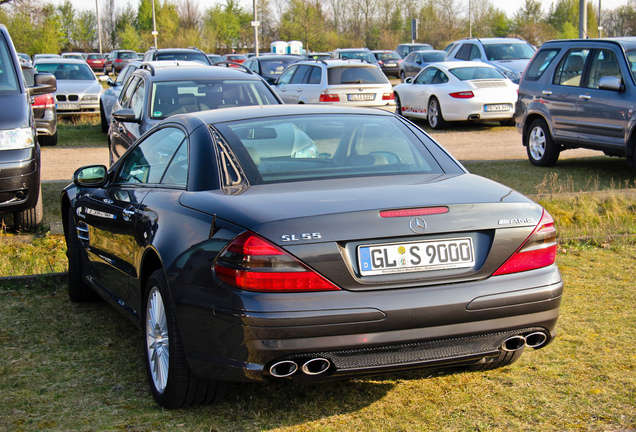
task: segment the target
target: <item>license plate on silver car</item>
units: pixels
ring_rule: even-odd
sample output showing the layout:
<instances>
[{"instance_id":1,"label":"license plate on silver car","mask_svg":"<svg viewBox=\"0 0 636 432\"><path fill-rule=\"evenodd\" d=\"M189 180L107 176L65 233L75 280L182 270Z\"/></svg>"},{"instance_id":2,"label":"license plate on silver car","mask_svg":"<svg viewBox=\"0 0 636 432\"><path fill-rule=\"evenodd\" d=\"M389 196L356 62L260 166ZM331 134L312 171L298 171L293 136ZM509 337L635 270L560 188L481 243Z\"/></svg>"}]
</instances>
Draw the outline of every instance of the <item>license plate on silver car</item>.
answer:
<instances>
[{"instance_id":1,"label":"license plate on silver car","mask_svg":"<svg viewBox=\"0 0 636 432\"><path fill-rule=\"evenodd\" d=\"M59 103L57 105L57 109L62 110L78 110L80 109L80 105L79 104Z\"/></svg>"},{"instance_id":2,"label":"license plate on silver car","mask_svg":"<svg viewBox=\"0 0 636 432\"><path fill-rule=\"evenodd\" d=\"M358 259L361 276L449 269L473 267L475 262L472 238L456 238L452 239L435 240L416 242L372 245L363 245L358 247Z\"/></svg>"},{"instance_id":3,"label":"license plate on silver car","mask_svg":"<svg viewBox=\"0 0 636 432\"><path fill-rule=\"evenodd\" d=\"M361 93L359 94L348 94L347 96L349 101L367 101L374 100L375 98L375 94L373 93Z\"/></svg>"},{"instance_id":4,"label":"license plate on silver car","mask_svg":"<svg viewBox=\"0 0 636 432\"><path fill-rule=\"evenodd\" d=\"M510 104L489 104L484 107L486 112L504 111L508 111L512 110L512 105Z\"/></svg>"}]
</instances>

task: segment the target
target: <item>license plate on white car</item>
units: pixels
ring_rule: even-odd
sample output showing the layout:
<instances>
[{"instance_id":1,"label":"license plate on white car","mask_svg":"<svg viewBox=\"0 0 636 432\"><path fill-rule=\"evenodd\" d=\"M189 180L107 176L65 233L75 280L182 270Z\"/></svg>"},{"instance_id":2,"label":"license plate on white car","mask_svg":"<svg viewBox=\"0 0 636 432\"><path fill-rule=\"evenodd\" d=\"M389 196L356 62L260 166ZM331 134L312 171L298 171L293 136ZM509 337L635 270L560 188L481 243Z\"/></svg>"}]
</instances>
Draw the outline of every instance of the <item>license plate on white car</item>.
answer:
<instances>
[{"instance_id":1,"label":"license plate on white car","mask_svg":"<svg viewBox=\"0 0 636 432\"><path fill-rule=\"evenodd\" d=\"M473 267L475 262L472 238L456 238L454 239L435 240L416 242L372 245L363 245L358 247L358 260L361 275L363 276L426 271Z\"/></svg>"},{"instance_id":2,"label":"license plate on white car","mask_svg":"<svg viewBox=\"0 0 636 432\"><path fill-rule=\"evenodd\" d=\"M361 93L359 94L348 94L347 96L349 101L367 101L374 100L375 98L375 94L373 93Z\"/></svg>"},{"instance_id":3,"label":"license plate on white car","mask_svg":"<svg viewBox=\"0 0 636 432\"><path fill-rule=\"evenodd\" d=\"M484 107L486 112L504 111L508 111L512 110L512 105L510 104L489 104Z\"/></svg>"},{"instance_id":4,"label":"license plate on white car","mask_svg":"<svg viewBox=\"0 0 636 432\"><path fill-rule=\"evenodd\" d=\"M57 105L57 109L62 110L78 110L80 109L80 105L79 104L59 103Z\"/></svg>"}]
</instances>

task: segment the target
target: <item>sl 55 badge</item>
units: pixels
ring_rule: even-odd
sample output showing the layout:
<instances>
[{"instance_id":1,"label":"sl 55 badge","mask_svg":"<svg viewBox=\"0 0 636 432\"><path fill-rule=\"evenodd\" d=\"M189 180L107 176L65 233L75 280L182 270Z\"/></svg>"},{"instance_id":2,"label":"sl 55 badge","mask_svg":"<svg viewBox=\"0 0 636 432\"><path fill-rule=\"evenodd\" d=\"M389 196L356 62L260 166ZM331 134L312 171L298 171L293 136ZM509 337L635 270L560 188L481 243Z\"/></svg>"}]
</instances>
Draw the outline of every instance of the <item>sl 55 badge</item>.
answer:
<instances>
[{"instance_id":1,"label":"sl 55 badge","mask_svg":"<svg viewBox=\"0 0 636 432\"><path fill-rule=\"evenodd\" d=\"M285 242L298 241L303 241L320 239L322 234L318 233L303 233L301 234L296 234L282 235L281 237L281 241Z\"/></svg>"}]
</instances>

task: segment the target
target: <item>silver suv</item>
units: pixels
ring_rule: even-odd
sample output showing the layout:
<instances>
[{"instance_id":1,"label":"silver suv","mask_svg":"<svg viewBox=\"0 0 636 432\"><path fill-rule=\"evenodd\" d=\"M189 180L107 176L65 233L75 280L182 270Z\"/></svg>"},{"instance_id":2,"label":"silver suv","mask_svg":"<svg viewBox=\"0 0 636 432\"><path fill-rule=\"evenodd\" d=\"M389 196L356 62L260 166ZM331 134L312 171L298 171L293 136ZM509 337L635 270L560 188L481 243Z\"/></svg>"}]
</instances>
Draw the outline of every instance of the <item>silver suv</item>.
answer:
<instances>
[{"instance_id":1,"label":"silver suv","mask_svg":"<svg viewBox=\"0 0 636 432\"><path fill-rule=\"evenodd\" d=\"M525 69L530 59L535 52L535 48L527 42L518 38L469 38L455 42L450 49L445 61L465 60L466 61L478 60L490 64L498 69L508 78L515 83L518 84Z\"/></svg>"},{"instance_id":2,"label":"silver suv","mask_svg":"<svg viewBox=\"0 0 636 432\"><path fill-rule=\"evenodd\" d=\"M381 108L393 112L395 111L395 100L392 85L379 67L360 60L337 60L307 60L298 62L286 68L274 85L274 90L285 103L299 104L308 103L322 103L340 105L348 105Z\"/></svg>"},{"instance_id":3,"label":"silver suv","mask_svg":"<svg viewBox=\"0 0 636 432\"><path fill-rule=\"evenodd\" d=\"M561 151L574 148L584 148L602 151L607 155L625 157L630 165L636 165L635 149L636 145L635 127L636 87L635 83L636 59L636 37L612 39L595 39L551 41L543 44L530 63L520 84L515 113L517 130L522 134L530 162L538 166L550 166L555 164Z\"/></svg>"}]
</instances>

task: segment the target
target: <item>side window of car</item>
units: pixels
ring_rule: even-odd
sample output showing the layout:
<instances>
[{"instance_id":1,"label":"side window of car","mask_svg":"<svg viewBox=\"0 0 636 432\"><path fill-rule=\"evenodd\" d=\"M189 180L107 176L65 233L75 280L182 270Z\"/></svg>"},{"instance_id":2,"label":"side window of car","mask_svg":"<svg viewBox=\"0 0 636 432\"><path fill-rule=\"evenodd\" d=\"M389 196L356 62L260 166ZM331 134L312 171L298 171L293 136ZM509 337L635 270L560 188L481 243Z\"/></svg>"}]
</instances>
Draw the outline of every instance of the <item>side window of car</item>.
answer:
<instances>
[{"instance_id":1,"label":"side window of car","mask_svg":"<svg viewBox=\"0 0 636 432\"><path fill-rule=\"evenodd\" d=\"M140 119L143 109L145 84L143 80L140 80L139 84L132 95L130 101L130 107L134 112L136 117Z\"/></svg>"},{"instance_id":2,"label":"side window of car","mask_svg":"<svg viewBox=\"0 0 636 432\"><path fill-rule=\"evenodd\" d=\"M288 68L283 72L278 80L279 85L280 84L289 84L293 75L298 67L299 66L291 66Z\"/></svg>"},{"instance_id":3,"label":"side window of car","mask_svg":"<svg viewBox=\"0 0 636 432\"><path fill-rule=\"evenodd\" d=\"M575 49L568 52L561 61L557 67L554 76L553 83L557 85L561 85L579 87L581 78L586 59L590 51L586 49Z\"/></svg>"},{"instance_id":4,"label":"side window of car","mask_svg":"<svg viewBox=\"0 0 636 432\"><path fill-rule=\"evenodd\" d=\"M622 75L620 71L620 67L616 56L611 50L595 50L591 57L591 62L589 71L587 78L585 87L597 89L600 78L608 76L617 78L622 81Z\"/></svg>"},{"instance_id":5,"label":"side window of car","mask_svg":"<svg viewBox=\"0 0 636 432\"><path fill-rule=\"evenodd\" d=\"M441 70L433 77L432 84L443 84L448 82L449 80L448 76L443 72Z\"/></svg>"},{"instance_id":6,"label":"side window of car","mask_svg":"<svg viewBox=\"0 0 636 432\"><path fill-rule=\"evenodd\" d=\"M188 142L185 138L180 145L177 151L172 158L161 181L161 184L181 186L185 187L187 185L188 171Z\"/></svg>"},{"instance_id":7,"label":"side window of car","mask_svg":"<svg viewBox=\"0 0 636 432\"><path fill-rule=\"evenodd\" d=\"M308 78L307 83L310 84L320 84L321 82L322 70L320 67L316 66L312 66L308 75Z\"/></svg>"},{"instance_id":8,"label":"side window of car","mask_svg":"<svg viewBox=\"0 0 636 432\"><path fill-rule=\"evenodd\" d=\"M294 84L299 84L304 83L304 79L309 69L309 66L305 65L301 65L297 68L296 72L292 78L291 83Z\"/></svg>"},{"instance_id":9,"label":"side window of car","mask_svg":"<svg viewBox=\"0 0 636 432\"><path fill-rule=\"evenodd\" d=\"M473 44L465 43L459 49L455 57L459 59L466 60L470 60L470 57L472 45Z\"/></svg>"},{"instance_id":10,"label":"side window of car","mask_svg":"<svg viewBox=\"0 0 636 432\"><path fill-rule=\"evenodd\" d=\"M535 81L539 79L554 60L557 56L560 51L559 47L552 49L546 49L542 50L538 53L532 61L527 70L524 76L524 79L532 81Z\"/></svg>"},{"instance_id":11,"label":"side window of car","mask_svg":"<svg viewBox=\"0 0 636 432\"><path fill-rule=\"evenodd\" d=\"M471 50L469 58L469 60L480 59L482 58L482 54L478 46L474 44L471 44Z\"/></svg>"},{"instance_id":12,"label":"side window of car","mask_svg":"<svg viewBox=\"0 0 636 432\"><path fill-rule=\"evenodd\" d=\"M120 94L119 99L119 103L121 107L126 107L140 79L140 77L133 77L129 82L127 86Z\"/></svg>"},{"instance_id":13,"label":"side window of car","mask_svg":"<svg viewBox=\"0 0 636 432\"><path fill-rule=\"evenodd\" d=\"M171 173L174 177L173 181L166 178L166 183L175 184L186 184L183 178L187 179L187 144L185 151L186 166L180 165L185 169L185 173L177 173L179 163L183 161L184 154L180 147L185 140L185 133L179 129L171 127L167 127L158 130L144 139L140 144L127 153L115 178L113 183L122 184L157 184L161 182L167 168L171 165ZM180 179L183 183L175 183ZM177 160L177 153L181 154ZM176 166L172 166L173 160Z\"/></svg>"},{"instance_id":14,"label":"side window of car","mask_svg":"<svg viewBox=\"0 0 636 432\"><path fill-rule=\"evenodd\" d=\"M416 81L415 79L415 84L430 84L433 82L433 78L434 78L438 71L438 69L433 67L432 67L425 70L417 76Z\"/></svg>"}]
</instances>

